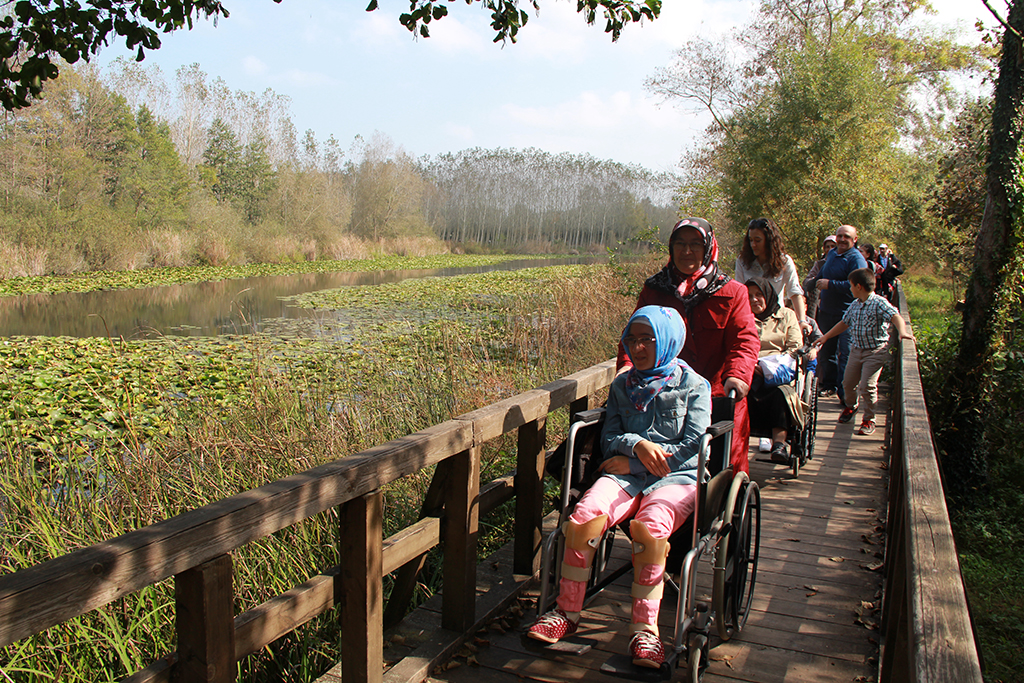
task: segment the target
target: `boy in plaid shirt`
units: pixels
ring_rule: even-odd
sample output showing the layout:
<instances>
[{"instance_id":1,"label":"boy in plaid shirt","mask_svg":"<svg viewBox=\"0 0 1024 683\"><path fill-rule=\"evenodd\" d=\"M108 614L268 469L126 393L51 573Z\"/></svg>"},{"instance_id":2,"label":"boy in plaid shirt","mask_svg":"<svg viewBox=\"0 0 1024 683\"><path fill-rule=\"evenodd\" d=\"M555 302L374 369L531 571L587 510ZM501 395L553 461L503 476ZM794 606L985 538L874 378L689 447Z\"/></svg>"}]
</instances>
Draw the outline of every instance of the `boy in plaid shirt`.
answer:
<instances>
[{"instance_id":1,"label":"boy in plaid shirt","mask_svg":"<svg viewBox=\"0 0 1024 683\"><path fill-rule=\"evenodd\" d=\"M876 280L874 273L869 267L852 271L849 276L851 292L855 298L839 322L813 344L817 346L849 329L851 334L851 353L844 373L843 384L846 399L853 398L853 406L844 403L838 422L843 423L849 422L858 408L857 398L863 398L863 420L857 434L868 435L875 431L875 405L877 398L877 380L888 356L889 324L894 324L902 339L914 339L896 308L884 298L874 293Z\"/></svg>"}]
</instances>

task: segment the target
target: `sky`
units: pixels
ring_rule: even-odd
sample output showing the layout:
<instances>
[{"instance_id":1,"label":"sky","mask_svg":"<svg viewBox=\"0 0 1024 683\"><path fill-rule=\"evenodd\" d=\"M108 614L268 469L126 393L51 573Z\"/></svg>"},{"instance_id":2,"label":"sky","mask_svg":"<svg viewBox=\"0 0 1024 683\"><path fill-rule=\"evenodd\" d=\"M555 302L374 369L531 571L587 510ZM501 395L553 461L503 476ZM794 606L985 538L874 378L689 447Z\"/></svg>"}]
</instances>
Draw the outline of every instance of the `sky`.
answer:
<instances>
[{"instance_id":1,"label":"sky","mask_svg":"<svg viewBox=\"0 0 1024 683\"><path fill-rule=\"evenodd\" d=\"M365 13L366 0L225 0L230 18L196 23L195 28L162 35L162 48L148 52L144 65L157 64L170 83L177 68L195 63L211 77L222 77L231 89L261 93L268 88L290 99L292 120L300 135L310 128L321 141L332 135L347 149L357 134L369 138L378 131L413 156L434 155L475 147L537 148L552 153L568 152L641 165L653 171L673 171L685 150L694 146L707 124L707 115L681 109L644 90L644 80L669 64L673 54L690 36L718 37L747 22L756 6L755 0L665 0L658 20L627 26L616 44L603 30L603 22L591 27L575 12L576 0L541 0L541 14L531 17L515 44L494 44L487 11L457 0L451 3L449 16L430 25L431 37L416 39L398 22L398 15L409 8L408 0L380 0L378 11ZM960 27L968 40L978 17L994 23L981 0L931 0L938 14L926 20L942 27ZM106 47L96 61L102 68L118 56L133 56L122 43Z\"/></svg>"}]
</instances>

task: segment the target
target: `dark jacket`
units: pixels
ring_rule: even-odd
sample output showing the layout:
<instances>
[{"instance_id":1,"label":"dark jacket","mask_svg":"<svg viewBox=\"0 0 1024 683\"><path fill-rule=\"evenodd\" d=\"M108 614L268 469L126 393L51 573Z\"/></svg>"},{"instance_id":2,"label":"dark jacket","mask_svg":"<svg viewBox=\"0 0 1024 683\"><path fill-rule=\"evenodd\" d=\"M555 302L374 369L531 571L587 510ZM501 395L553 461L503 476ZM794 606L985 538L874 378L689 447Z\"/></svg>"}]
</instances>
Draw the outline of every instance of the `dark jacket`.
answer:
<instances>
[{"instance_id":1,"label":"dark jacket","mask_svg":"<svg viewBox=\"0 0 1024 683\"><path fill-rule=\"evenodd\" d=\"M863 256L857 248L852 248L841 254L837 253L837 249L833 249L827 254L819 275L819 279L829 279L829 286L821 292L819 300L819 313L831 316L841 316L853 300L848 278L850 273L854 270L866 268L867 263Z\"/></svg>"}]
</instances>

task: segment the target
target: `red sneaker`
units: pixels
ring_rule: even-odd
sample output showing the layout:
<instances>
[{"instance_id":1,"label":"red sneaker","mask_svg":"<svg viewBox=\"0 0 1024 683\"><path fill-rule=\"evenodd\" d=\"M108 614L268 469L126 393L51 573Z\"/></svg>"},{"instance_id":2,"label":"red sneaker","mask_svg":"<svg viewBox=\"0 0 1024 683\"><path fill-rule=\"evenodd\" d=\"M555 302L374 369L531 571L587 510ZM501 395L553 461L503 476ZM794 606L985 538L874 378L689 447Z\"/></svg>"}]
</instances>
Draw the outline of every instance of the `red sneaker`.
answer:
<instances>
[{"instance_id":1,"label":"red sneaker","mask_svg":"<svg viewBox=\"0 0 1024 683\"><path fill-rule=\"evenodd\" d=\"M861 425L857 433L861 435L869 435L875 432L876 428L875 422L872 420L864 420Z\"/></svg>"},{"instance_id":2,"label":"red sneaker","mask_svg":"<svg viewBox=\"0 0 1024 683\"><path fill-rule=\"evenodd\" d=\"M577 624L571 621L561 609L556 609L548 612L538 618L528 631L527 636L535 640L550 643L556 643L562 638L575 632L578 628Z\"/></svg>"},{"instance_id":3,"label":"red sneaker","mask_svg":"<svg viewBox=\"0 0 1024 683\"><path fill-rule=\"evenodd\" d=\"M856 408L845 407L845 405L841 414L838 419L838 423L846 423L850 422L856 412Z\"/></svg>"},{"instance_id":4,"label":"red sneaker","mask_svg":"<svg viewBox=\"0 0 1024 683\"><path fill-rule=\"evenodd\" d=\"M634 636L629 647L633 665L649 668L660 668L665 659L663 644L659 636L646 630L640 630Z\"/></svg>"}]
</instances>

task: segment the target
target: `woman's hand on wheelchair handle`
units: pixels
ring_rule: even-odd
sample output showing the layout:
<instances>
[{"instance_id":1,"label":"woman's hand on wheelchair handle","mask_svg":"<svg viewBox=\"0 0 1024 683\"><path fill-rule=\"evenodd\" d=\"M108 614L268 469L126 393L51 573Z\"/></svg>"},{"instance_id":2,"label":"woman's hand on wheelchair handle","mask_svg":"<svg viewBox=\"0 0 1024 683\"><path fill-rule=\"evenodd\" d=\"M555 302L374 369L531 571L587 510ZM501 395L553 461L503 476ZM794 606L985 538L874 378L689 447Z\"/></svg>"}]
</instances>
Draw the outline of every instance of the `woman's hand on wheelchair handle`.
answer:
<instances>
[{"instance_id":1,"label":"woman's hand on wheelchair handle","mask_svg":"<svg viewBox=\"0 0 1024 683\"><path fill-rule=\"evenodd\" d=\"M740 400L746 396L750 388L749 384L738 378L732 377L727 377L722 385L727 396L730 390L734 390L736 394L735 400Z\"/></svg>"}]
</instances>

